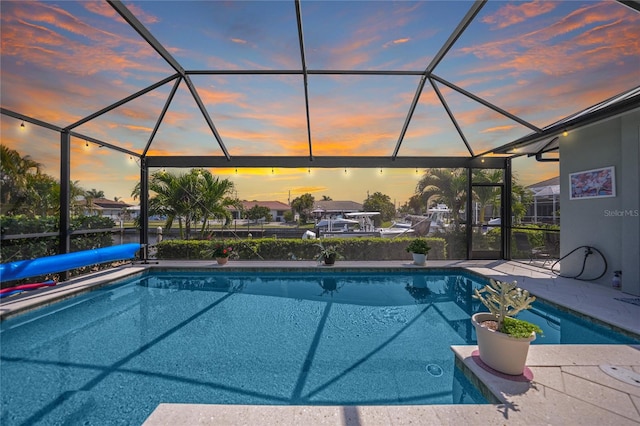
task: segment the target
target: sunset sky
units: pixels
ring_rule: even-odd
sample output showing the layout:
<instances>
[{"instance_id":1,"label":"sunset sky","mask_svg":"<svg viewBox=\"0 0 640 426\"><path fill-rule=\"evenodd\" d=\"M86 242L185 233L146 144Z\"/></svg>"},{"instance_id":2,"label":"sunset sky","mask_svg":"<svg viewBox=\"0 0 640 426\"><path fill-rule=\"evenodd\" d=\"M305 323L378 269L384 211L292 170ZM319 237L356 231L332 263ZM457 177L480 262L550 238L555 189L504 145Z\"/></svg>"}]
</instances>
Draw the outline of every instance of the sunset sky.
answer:
<instances>
[{"instance_id":1,"label":"sunset sky","mask_svg":"<svg viewBox=\"0 0 640 426\"><path fill-rule=\"evenodd\" d=\"M540 128L640 84L640 14L615 1L537 1L519 2L489 1L432 73ZM120 16L107 2L1 1L1 107L64 128L176 73ZM464 1L301 1L301 9L307 70L424 71L473 3ZM123 1L125 5L186 71L223 70L299 71L302 67L294 1ZM313 156L392 156L420 80L420 75L359 75L309 74L308 83L310 124ZM291 73L249 75L189 75L228 152L232 156L309 156L303 75ZM470 153L447 115L431 84L427 81L399 151L398 156L468 156L482 154L533 131L438 82L438 86L470 145ZM212 170L214 174L234 180L240 199L284 201L310 191L317 199L326 194L335 200L363 201L368 193L383 192L400 205L411 196L422 170L390 169L236 169L231 161L229 168ZM170 82L74 129L91 137L142 155L175 81ZM219 155L223 154L186 84L182 81L149 148L148 155ZM134 157L72 137L72 179L86 189L101 189L108 198L119 197L127 201L140 173ZM2 143L44 164L46 174L58 175L60 134L28 123L23 130L19 120L0 114ZM540 163L524 158L514 160L514 170L525 185L558 175L557 163Z\"/></svg>"}]
</instances>

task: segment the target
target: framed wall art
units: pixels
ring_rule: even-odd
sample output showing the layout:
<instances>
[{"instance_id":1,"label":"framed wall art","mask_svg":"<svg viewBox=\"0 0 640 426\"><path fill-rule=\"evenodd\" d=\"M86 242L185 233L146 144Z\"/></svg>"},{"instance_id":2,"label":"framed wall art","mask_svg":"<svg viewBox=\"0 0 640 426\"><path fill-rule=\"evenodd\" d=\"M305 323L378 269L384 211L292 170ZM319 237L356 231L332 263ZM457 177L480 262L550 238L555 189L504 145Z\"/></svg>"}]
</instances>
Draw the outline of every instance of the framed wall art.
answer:
<instances>
[{"instance_id":1,"label":"framed wall art","mask_svg":"<svg viewBox=\"0 0 640 426\"><path fill-rule=\"evenodd\" d=\"M569 174L570 184L570 199L585 199L611 197L616 197L615 178L615 171L614 166L582 171Z\"/></svg>"}]
</instances>

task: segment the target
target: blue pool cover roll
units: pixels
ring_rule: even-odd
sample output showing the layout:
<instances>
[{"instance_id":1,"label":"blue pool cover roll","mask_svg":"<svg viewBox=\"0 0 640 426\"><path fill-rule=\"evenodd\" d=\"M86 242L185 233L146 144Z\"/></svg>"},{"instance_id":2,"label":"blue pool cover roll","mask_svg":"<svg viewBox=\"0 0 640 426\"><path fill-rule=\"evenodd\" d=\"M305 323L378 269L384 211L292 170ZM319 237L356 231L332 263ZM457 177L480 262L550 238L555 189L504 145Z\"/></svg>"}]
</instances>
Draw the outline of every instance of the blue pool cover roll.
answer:
<instances>
[{"instance_id":1,"label":"blue pool cover roll","mask_svg":"<svg viewBox=\"0 0 640 426\"><path fill-rule=\"evenodd\" d=\"M0 264L0 281L8 281L51 273L58 272L91 265L113 261L133 258L142 245L137 243L132 243L77 252L33 259Z\"/></svg>"}]
</instances>

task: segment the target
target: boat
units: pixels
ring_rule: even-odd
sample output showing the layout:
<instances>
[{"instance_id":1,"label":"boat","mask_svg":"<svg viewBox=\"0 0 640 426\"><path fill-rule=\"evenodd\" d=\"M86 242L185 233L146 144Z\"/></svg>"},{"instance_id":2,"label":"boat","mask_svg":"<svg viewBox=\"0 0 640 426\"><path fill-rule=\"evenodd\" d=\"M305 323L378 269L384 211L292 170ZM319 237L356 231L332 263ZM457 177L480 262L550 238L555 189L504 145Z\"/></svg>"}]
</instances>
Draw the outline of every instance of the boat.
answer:
<instances>
[{"instance_id":1,"label":"boat","mask_svg":"<svg viewBox=\"0 0 640 426\"><path fill-rule=\"evenodd\" d=\"M320 234L324 238L343 238L366 237L380 237L380 231L376 229L373 221L373 217L380 214L379 212L351 212L344 214L344 217L330 218L326 218L319 221L316 226Z\"/></svg>"},{"instance_id":2,"label":"boat","mask_svg":"<svg viewBox=\"0 0 640 426\"><path fill-rule=\"evenodd\" d=\"M410 223L394 222L390 227L384 228L377 228L374 223L373 218L381 213L377 212L350 212L344 214L344 217L340 217L333 219L324 219L318 222L316 226L324 238L342 238L365 237L377 237L390 238L402 236L411 236L415 234Z\"/></svg>"},{"instance_id":3,"label":"boat","mask_svg":"<svg viewBox=\"0 0 640 426\"><path fill-rule=\"evenodd\" d=\"M318 222L318 229L322 223L327 220L327 228L323 233L321 228L321 235L325 238L343 238L366 237L379 237L380 233L376 229L373 222L373 217L380 214L379 212L352 212L344 214L344 217L340 217L333 219L324 219Z\"/></svg>"},{"instance_id":4,"label":"boat","mask_svg":"<svg viewBox=\"0 0 640 426\"><path fill-rule=\"evenodd\" d=\"M319 221L316 225L317 228L326 228L330 231L337 230L348 229L360 223L356 220L340 218L341 217L333 219L331 218L326 218Z\"/></svg>"},{"instance_id":5,"label":"boat","mask_svg":"<svg viewBox=\"0 0 640 426\"><path fill-rule=\"evenodd\" d=\"M384 238L392 238L404 236L414 236L415 232L410 223L394 222L393 221L392 225L386 228L379 228L380 236Z\"/></svg>"},{"instance_id":6,"label":"boat","mask_svg":"<svg viewBox=\"0 0 640 426\"><path fill-rule=\"evenodd\" d=\"M430 208L427 210L427 214L426 216L431 222L429 231L429 235L433 235L435 233L446 232L448 226L451 219L451 211L446 204L437 204L436 207Z\"/></svg>"},{"instance_id":7,"label":"boat","mask_svg":"<svg viewBox=\"0 0 640 426\"><path fill-rule=\"evenodd\" d=\"M358 221L359 225L359 229L365 232L375 232L376 230L373 220L374 216L380 215L380 212L351 212L345 214L345 216L354 220Z\"/></svg>"},{"instance_id":8,"label":"boat","mask_svg":"<svg viewBox=\"0 0 640 426\"><path fill-rule=\"evenodd\" d=\"M439 204L434 207L428 209L426 215L414 215L410 214L405 217L405 220L409 220L411 223L411 227L414 231L416 236L431 236L446 232L450 223L452 213L446 204Z\"/></svg>"}]
</instances>

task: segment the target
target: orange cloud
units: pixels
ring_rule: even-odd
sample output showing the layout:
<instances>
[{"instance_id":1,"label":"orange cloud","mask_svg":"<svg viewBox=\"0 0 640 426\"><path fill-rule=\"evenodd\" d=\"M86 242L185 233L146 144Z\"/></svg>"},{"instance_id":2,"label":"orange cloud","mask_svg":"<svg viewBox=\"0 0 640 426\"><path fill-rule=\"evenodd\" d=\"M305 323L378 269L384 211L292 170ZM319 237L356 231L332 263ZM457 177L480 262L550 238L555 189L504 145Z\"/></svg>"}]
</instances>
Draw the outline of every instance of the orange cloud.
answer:
<instances>
[{"instance_id":1,"label":"orange cloud","mask_svg":"<svg viewBox=\"0 0 640 426\"><path fill-rule=\"evenodd\" d=\"M458 51L479 58L463 72L466 78L455 83L463 87L517 115L537 121L539 126L546 125L576 111L637 85L637 80L640 52L640 16L613 2L601 2L580 7L547 26L537 26L536 30L481 44L465 46ZM539 104L550 99L563 100L541 109ZM607 84L601 84L604 72L610 76ZM485 82L494 84L482 87Z\"/></svg>"},{"instance_id":2,"label":"orange cloud","mask_svg":"<svg viewBox=\"0 0 640 426\"><path fill-rule=\"evenodd\" d=\"M556 76L574 73L579 70L589 69L609 64L613 61L639 55L640 33L637 29L639 19L636 13L624 22L619 22L626 12L623 7L606 2L580 8L552 25L509 39L503 39L478 45L461 48L460 53L472 54L480 59L486 60L484 65L472 68L471 73L496 73L511 70L519 74L525 72L534 71ZM571 38L559 39L560 36L565 36L587 26L597 23L602 24ZM551 45L546 43L557 38L559 40Z\"/></svg>"},{"instance_id":3,"label":"orange cloud","mask_svg":"<svg viewBox=\"0 0 640 426\"><path fill-rule=\"evenodd\" d=\"M297 187L292 187L291 191L292 197L296 196L296 197L307 193L314 194L325 192L328 190L327 186L299 186Z\"/></svg>"},{"instance_id":4,"label":"orange cloud","mask_svg":"<svg viewBox=\"0 0 640 426\"><path fill-rule=\"evenodd\" d=\"M482 130L481 133L488 133L501 132L511 130L518 127L515 125L506 125L502 126L498 126L487 128Z\"/></svg>"},{"instance_id":5,"label":"orange cloud","mask_svg":"<svg viewBox=\"0 0 640 426\"><path fill-rule=\"evenodd\" d=\"M493 28L503 28L523 22L527 20L549 12L555 9L557 5L553 2L547 1L535 0L530 2L524 2L515 4L509 3L502 7L494 14L486 16L482 19L482 22L496 26Z\"/></svg>"},{"instance_id":6,"label":"orange cloud","mask_svg":"<svg viewBox=\"0 0 640 426\"><path fill-rule=\"evenodd\" d=\"M97 29L51 3L25 2L15 3L12 12L2 16L3 31L2 44L2 56L16 56L24 63L30 63L40 68L51 70L58 70L70 75L89 75L101 72L113 71L126 75L127 70L167 72L167 67L154 69L153 62L141 60L155 58L157 64L162 63L157 53L140 38L127 38L120 34ZM68 38L67 33L75 35ZM122 20L121 25L127 25Z\"/></svg>"},{"instance_id":7,"label":"orange cloud","mask_svg":"<svg viewBox=\"0 0 640 426\"><path fill-rule=\"evenodd\" d=\"M395 45L407 43L410 41L410 38L406 37L407 38L403 38L390 41L384 44L383 43L383 48L387 48L392 46Z\"/></svg>"},{"instance_id":8,"label":"orange cloud","mask_svg":"<svg viewBox=\"0 0 640 426\"><path fill-rule=\"evenodd\" d=\"M243 94L237 92L233 92L223 89L223 86L219 86L214 89L198 87L197 90L200 96L205 104L229 104L238 106L242 108L248 107L248 103L244 101L245 97Z\"/></svg>"},{"instance_id":9,"label":"orange cloud","mask_svg":"<svg viewBox=\"0 0 640 426\"><path fill-rule=\"evenodd\" d=\"M110 6L105 2L81 2L82 5L86 10L99 15L110 18L115 18L119 16L115 9ZM144 10L133 4L130 3L125 6L143 23L146 24L153 24L159 22L159 19L155 16L149 14Z\"/></svg>"}]
</instances>

